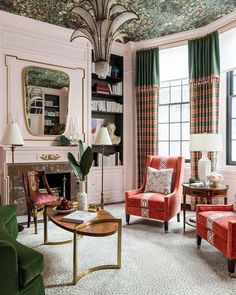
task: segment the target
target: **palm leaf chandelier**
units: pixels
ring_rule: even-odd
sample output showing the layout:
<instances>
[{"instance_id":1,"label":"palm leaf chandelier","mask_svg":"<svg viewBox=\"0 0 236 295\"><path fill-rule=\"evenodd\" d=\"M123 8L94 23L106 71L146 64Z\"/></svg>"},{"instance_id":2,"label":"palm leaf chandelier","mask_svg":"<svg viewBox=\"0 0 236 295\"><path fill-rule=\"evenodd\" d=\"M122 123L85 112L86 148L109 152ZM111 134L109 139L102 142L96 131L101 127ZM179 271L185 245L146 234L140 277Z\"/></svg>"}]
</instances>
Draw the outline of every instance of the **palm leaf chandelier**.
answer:
<instances>
[{"instance_id":1,"label":"palm leaf chandelier","mask_svg":"<svg viewBox=\"0 0 236 295\"><path fill-rule=\"evenodd\" d=\"M108 74L109 70L109 66L112 42L118 39L122 42L127 35L126 33L120 33L119 28L125 23L133 19L137 19L139 18L137 14L133 12L128 10L124 5L117 4L116 0L82 0L79 4L75 5L70 12L77 14L83 20L84 24L74 31L71 37L72 42L75 38L82 37L87 38L93 47L94 55L95 68L95 72L100 78L105 79Z\"/></svg>"}]
</instances>

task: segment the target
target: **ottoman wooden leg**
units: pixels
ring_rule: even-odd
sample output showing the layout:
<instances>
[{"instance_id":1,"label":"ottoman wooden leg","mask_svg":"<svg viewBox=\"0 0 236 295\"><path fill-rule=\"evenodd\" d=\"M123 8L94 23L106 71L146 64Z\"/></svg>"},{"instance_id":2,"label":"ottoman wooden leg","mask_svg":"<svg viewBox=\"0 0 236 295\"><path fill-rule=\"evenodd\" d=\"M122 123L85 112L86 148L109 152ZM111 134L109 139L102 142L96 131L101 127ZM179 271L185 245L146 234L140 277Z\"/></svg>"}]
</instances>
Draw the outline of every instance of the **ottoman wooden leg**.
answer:
<instances>
[{"instance_id":1,"label":"ottoman wooden leg","mask_svg":"<svg viewBox=\"0 0 236 295\"><path fill-rule=\"evenodd\" d=\"M229 274L233 274L235 269L235 260L229 260L228 258L228 270Z\"/></svg>"},{"instance_id":2,"label":"ottoman wooden leg","mask_svg":"<svg viewBox=\"0 0 236 295\"><path fill-rule=\"evenodd\" d=\"M200 236L196 235L197 248L200 249L201 243L202 238Z\"/></svg>"},{"instance_id":3,"label":"ottoman wooden leg","mask_svg":"<svg viewBox=\"0 0 236 295\"><path fill-rule=\"evenodd\" d=\"M129 225L130 219L130 215L128 214L126 214L126 221L127 225Z\"/></svg>"}]
</instances>

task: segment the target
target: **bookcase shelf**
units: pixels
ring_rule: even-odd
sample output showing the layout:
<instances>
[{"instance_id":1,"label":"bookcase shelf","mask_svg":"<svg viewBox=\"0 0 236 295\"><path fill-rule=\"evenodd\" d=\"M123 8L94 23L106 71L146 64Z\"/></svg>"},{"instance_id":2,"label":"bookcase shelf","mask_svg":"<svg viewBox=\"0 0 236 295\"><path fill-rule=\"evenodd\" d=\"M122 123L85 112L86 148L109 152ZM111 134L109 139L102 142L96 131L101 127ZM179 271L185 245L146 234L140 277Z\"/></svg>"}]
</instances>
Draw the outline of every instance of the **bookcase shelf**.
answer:
<instances>
[{"instance_id":1,"label":"bookcase shelf","mask_svg":"<svg viewBox=\"0 0 236 295\"><path fill-rule=\"evenodd\" d=\"M121 137L121 143L119 144L109 146L105 146L105 154L106 160L109 164L109 167L113 163L118 166L123 165L123 97L123 57L116 55L111 55L110 63L111 71L111 76L109 76L105 79L99 79L97 75L93 73L92 76L92 82L91 115L92 121L96 121L101 122L100 125L95 127L96 131L94 137L95 138L99 128L102 126L107 126L108 123L114 123L116 128L115 135ZM101 146L92 145L94 158L94 167L99 166L101 154ZM113 66L118 72L118 77L112 76L113 72ZM94 128L93 124L96 125L92 122L92 128Z\"/></svg>"}]
</instances>

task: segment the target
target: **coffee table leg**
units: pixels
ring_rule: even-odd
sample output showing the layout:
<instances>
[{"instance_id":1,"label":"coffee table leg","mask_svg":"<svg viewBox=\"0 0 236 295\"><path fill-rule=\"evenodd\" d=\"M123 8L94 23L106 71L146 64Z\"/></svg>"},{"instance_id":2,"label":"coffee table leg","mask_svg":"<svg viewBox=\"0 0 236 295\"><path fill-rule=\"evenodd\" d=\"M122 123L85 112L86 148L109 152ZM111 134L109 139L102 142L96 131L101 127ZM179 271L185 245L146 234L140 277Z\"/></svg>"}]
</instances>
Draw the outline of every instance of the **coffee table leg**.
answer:
<instances>
[{"instance_id":1,"label":"coffee table leg","mask_svg":"<svg viewBox=\"0 0 236 295\"><path fill-rule=\"evenodd\" d=\"M185 227L186 213L186 195L184 191L183 194L183 228L185 233Z\"/></svg>"},{"instance_id":2,"label":"coffee table leg","mask_svg":"<svg viewBox=\"0 0 236 295\"><path fill-rule=\"evenodd\" d=\"M77 235L76 230L73 235L73 285L76 285L77 281Z\"/></svg>"},{"instance_id":3,"label":"coffee table leg","mask_svg":"<svg viewBox=\"0 0 236 295\"><path fill-rule=\"evenodd\" d=\"M122 224L120 219L118 222L118 233L117 242L118 240L117 249L117 264L118 268L121 268L121 242L122 228Z\"/></svg>"},{"instance_id":4,"label":"coffee table leg","mask_svg":"<svg viewBox=\"0 0 236 295\"><path fill-rule=\"evenodd\" d=\"M44 244L47 244L48 242L48 224L47 211L47 207L45 204L44 213L43 211L44 223Z\"/></svg>"}]
</instances>

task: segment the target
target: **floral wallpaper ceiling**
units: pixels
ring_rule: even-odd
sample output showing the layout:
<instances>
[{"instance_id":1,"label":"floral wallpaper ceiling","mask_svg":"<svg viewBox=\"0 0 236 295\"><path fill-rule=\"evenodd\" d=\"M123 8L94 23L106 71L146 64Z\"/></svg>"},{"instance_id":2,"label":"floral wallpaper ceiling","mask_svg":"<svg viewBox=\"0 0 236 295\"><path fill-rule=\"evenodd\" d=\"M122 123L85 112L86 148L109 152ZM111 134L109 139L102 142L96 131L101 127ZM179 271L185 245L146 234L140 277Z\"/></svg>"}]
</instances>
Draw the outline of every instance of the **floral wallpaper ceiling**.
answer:
<instances>
[{"instance_id":1,"label":"floral wallpaper ceiling","mask_svg":"<svg viewBox=\"0 0 236 295\"><path fill-rule=\"evenodd\" d=\"M136 41L154 38L203 26L233 11L236 7L236 0L150 0L117 0L117 2L123 4L127 7L135 12L139 15L140 20L134 21L125 26L129 36L129 40ZM0 9L5 11L61 26L73 29L77 28L78 23L78 19L74 16L70 14L70 10L74 4L79 3L79 0L50 0L46 1L38 0L0 0Z\"/></svg>"}]
</instances>

